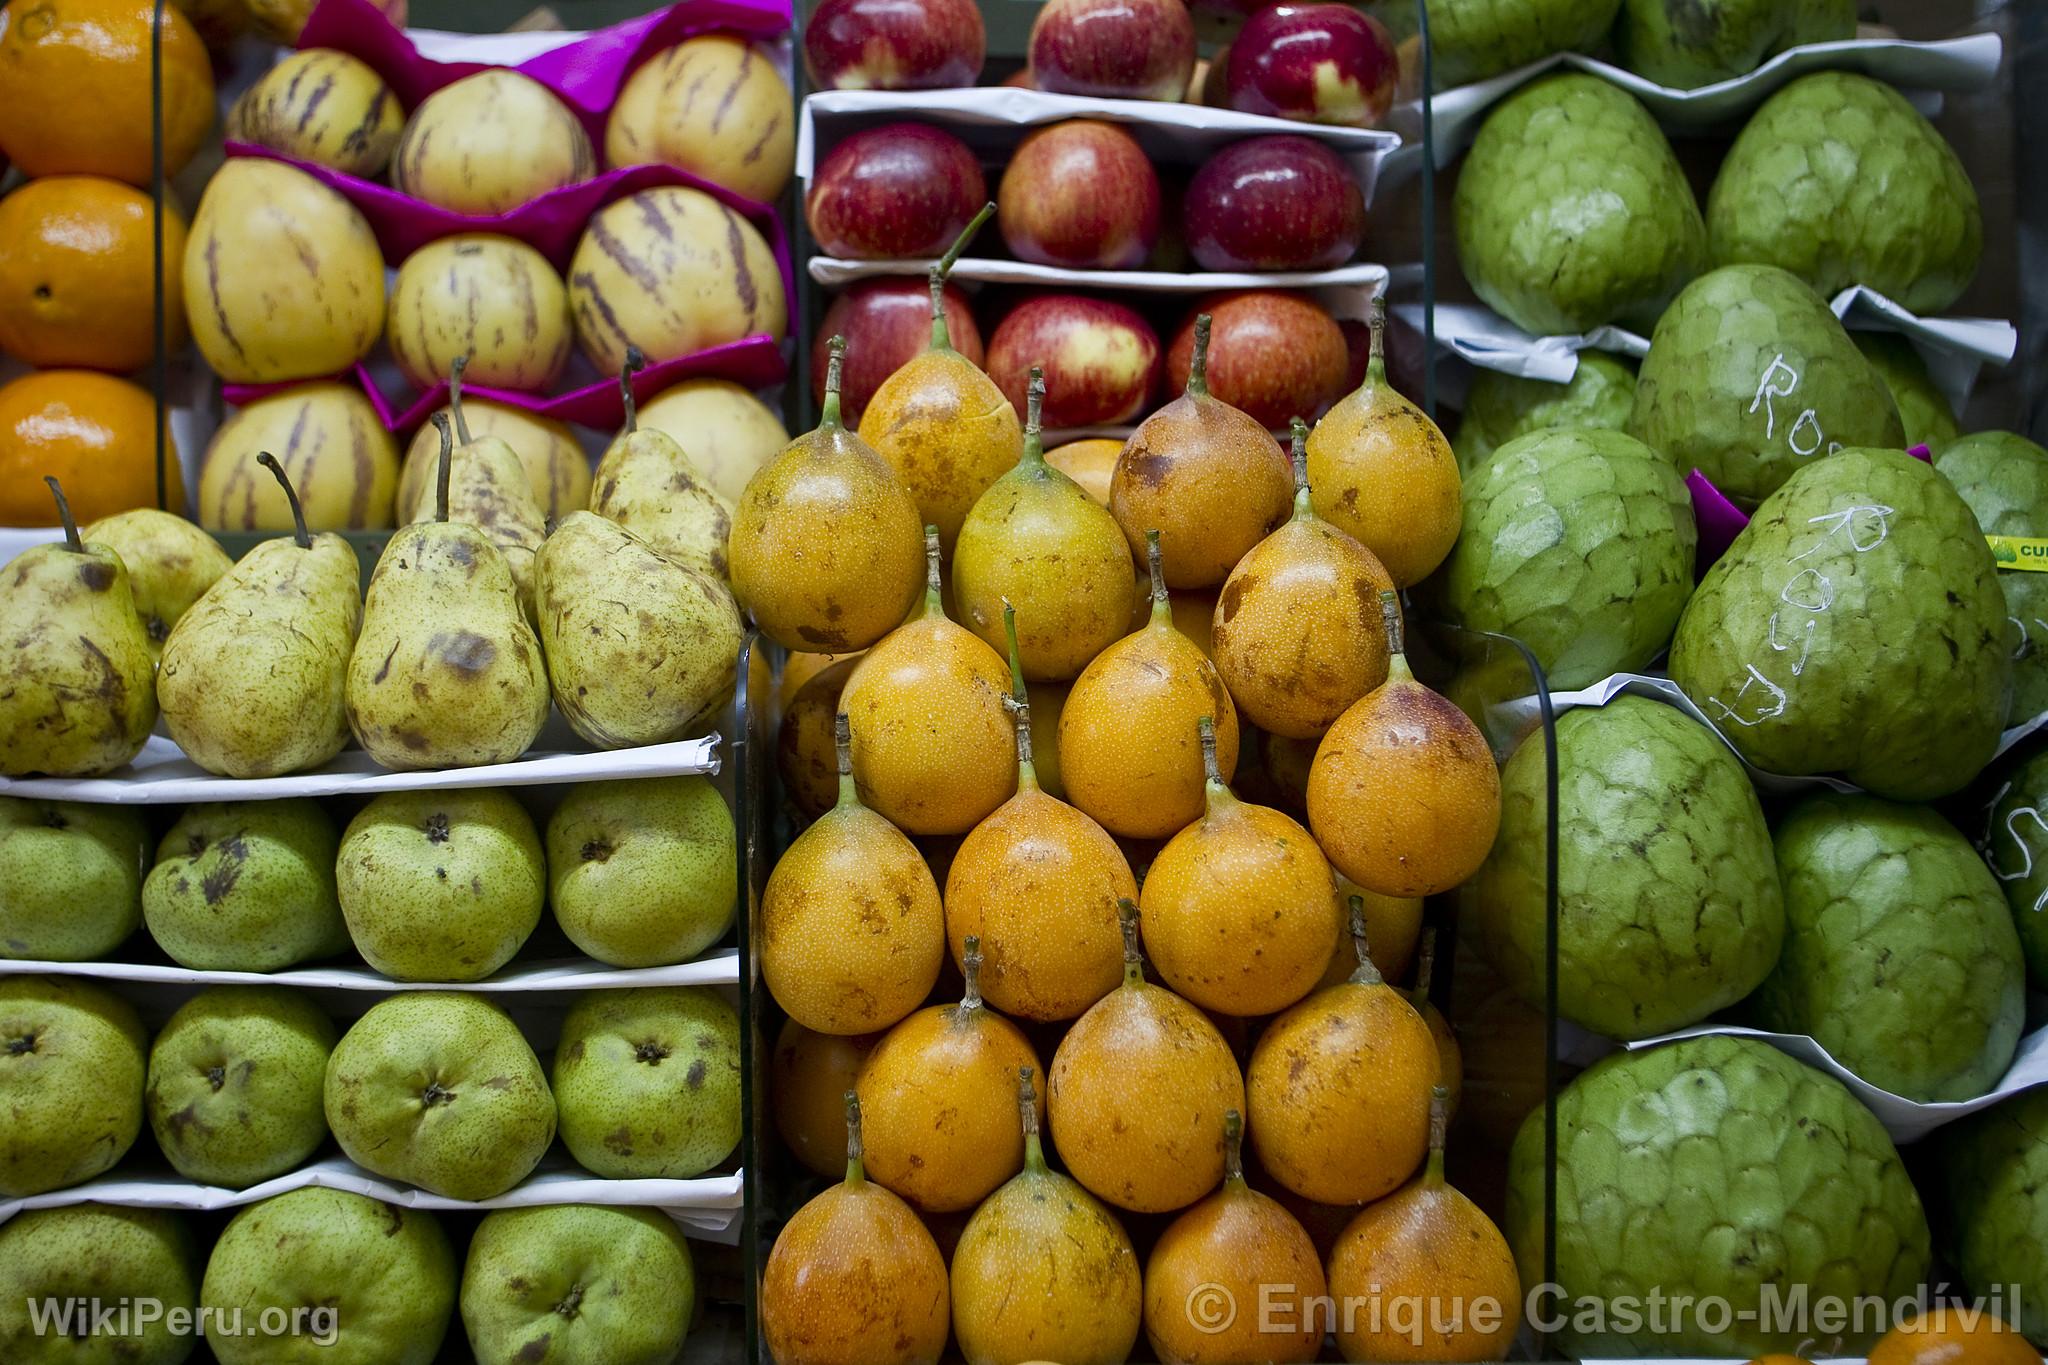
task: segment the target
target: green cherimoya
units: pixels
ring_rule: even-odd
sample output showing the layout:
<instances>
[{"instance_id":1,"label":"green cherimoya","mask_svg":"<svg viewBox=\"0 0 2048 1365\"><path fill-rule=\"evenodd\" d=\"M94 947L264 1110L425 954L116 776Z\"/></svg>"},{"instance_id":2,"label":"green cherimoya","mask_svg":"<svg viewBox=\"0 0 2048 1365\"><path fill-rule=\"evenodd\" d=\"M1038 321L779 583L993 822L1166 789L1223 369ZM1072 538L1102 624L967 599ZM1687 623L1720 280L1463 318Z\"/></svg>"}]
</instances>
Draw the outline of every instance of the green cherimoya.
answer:
<instances>
[{"instance_id":1,"label":"green cherimoya","mask_svg":"<svg viewBox=\"0 0 2048 1365\"><path fill-rule=\"evenodd\" d=\"M1624 67L1663 86L1690 89L1746 75L1770 57L1792 46L1853 38L1856 26L1855 0L1624 0L1614 37Z\"/></svg>"},{"instance_id":2,"label":"green cherimoya","mask_svg":"<svg viewBox=\"0 0 2048 1365\"><path fill-rule=\"evenodd\" d=\"M1478 369L1473 373L1453 445L1463 473L1467 478L1500 447L1529 432L1558 428L1623 431L1633 406L1636 379L1634 363L1603 351L1580 351L1572 378L1563 384Z\"/></svg>"},{"instance_id":3,"label":"green cherimoya","mask_svg":"<svg viewBox=\"0 0 2048 1365\"><path fill-rule=\"evenodd\" d=\"M1752 765L1790 775L1837 773L1877 794L1900 800L1931 800L1959 790L1991 760L2006 716L2013 672L2004 603L1991 553L1966 504L1931 466L1898 450L1851 449L1808 464L1767 500L1696 589L1675 632L1669 674Z\"/></svg>"},{"instance_id":4,"label":"green cherimoya","mask_svg":"<svg viewBox=\"0 0 2048 1365\"><path fill-rule=\"evenodd\" d=\"M1935 466L1968 504L1985 535L2048 540L2048 450L2012 433L1986 430L1953 440L1936 456ZM2008 638L2014 647L2013 693L2008 719L2022 721L2048 710L2048 574L2005 568L2005 557L1995 554L2002 566L1998 577L2012 631Z\"/></svg>"},{"instance_id":5,"label":"green cherimoya","mask_svg":"<svg viewBox=\"0 0 2048 1365\"><path fill-rule=\"evenodd\" d=\"M1812 458L1846 446L1903 447L1903 428L1887 387L1818 294L1790 274L1769 266L1732 266L1713 271L1688 285L1659 320L1641 368L1628 431L1671 459L1682 472L1697 468L1737 505L1752 508Z\"/></svg>"},{"instance_id":6,"label":"green cherimoya","mask_svg":"<svg viewBox=\"0 0 2048 1365\"><path fill-rule=\"evenodd\" d=\"M1436 88L1445 89L1485 79L1565 50L1593 51L1606 39L1620 0L1427 0L1433 65L1432 72ZM1403 39L1414 37L1416 0L1379 0L1367 8Z\"/></svg>"},{"instance_id":7,"label":"green cherimoya","mask_svg":"<svg viewBox=\"0 0 2048 1365\"><path fill-rule=\"evenodd\" d=\"M2008 1285L2017 1286L2018 1326L2037 1348L2048 1347L2048 1087L2023 1092L1943 1129L1938 1139L1936 1168L1942 1177L1944 1199L1937 1205L1942 1249L1968 1288L1981 1296Z\"/></svg>"},{"instance_id":8,"label":"green cherimoya","mask_svg":"<svg viewBox=\"0 0 2048 1365\"><path fill-rule=\"evenodd\" d=\"M1954 409L1932 377L1924 358L1910 340L1899 333L1853 330L1849 334L1856 347L1868 359L1892 395L1902 421L1904 446L1926 445L1937 454L1960 434Z\"/></svg>"},{"instance_id":9,"label":"green cherimoya","mask_svg":"<svg viewBox=\"0 0 2048 1365\"><path fill-rule=\"evenodd\" d=\"M1445 569L1444 596L1450 616L1466 628L1509 634L1529 646L1555 688L1579 688L1617 671L1642 669L1664 650L1692 588L1696 529L1689 492L1675 467L1646 445L1618 431L1558 429L1533 432L1509 442L1463 486L1463 532Z\"/></svg>"},{"instance_id":10,"label":"green cherimoya","mask_svg":"<svg viewBox=\"0 0 2048 1365\"><path fill-rule=\"evenodd\" d=\"M1773 1031L1810 1035L1847 1069L1883 1090L1917 1102L1970 1100L1989 1091L2010 1065L2025 1018L2025 981L2020 945L2000 887L1966 838L1933 809L1831 792L1802 802L1781 822L1774 837L1788 923L1783 955L1750 1004L1757 1024Z\"/></svg>"},{"instance_id":11,"label":"green cherimoya","mask_svg":"<svg viewBox=\"0 0 2048 1365\"><path fill-rule=\"evenodd\" d=\"M1987 863L2003 891L2015 923L2031 981L2037 990L2048 990L2048 751L2038 752L2007 774L1994 799L1983 846Z\"/></svg>"},{"instance_id":12,"label":"green cherimoya","mask_svg":"<svg viewBox=\"0 0 2048 1365\"><path fill-rule=\"evenodd\" d=\"M1726 1301L1727 1318L1680 1310L1664 1335L1609 1315L1602 1331L1571 1321L1551 1346L1573 1358L1661 1355L1742 1358L1795 1350L1809 1325L1763 1312L1766 1285L1781 1308L1796 1296L1895 1300L1920 1288L1930 1266L1930 1233L1920 1199L1880 1121L1839 1082L1755 1039L1711 1036L1608 1057L1574 1080L1556 1099L1556 1278L1566 1304L1663 1293ZM1540 1107L1524 1122L1511 1153L1505 1230L1526 1284L1544 1279L1545 1113Z\"/></svg>"},{"instance_id":13,"label":"green cherimoya","mask_svg":"<svg viewBox=\"0 0 2048 1365\"><path fill-rule=\"evenodd\" d=\"M1951 146L1893 87L1857 73L1830 71L1804 76L1786 85L1759 108L1730 147L1709 194L1706 218L1714 263L1761 263L1782 266L1827 295L1854 284L1866 285L1916 313L1940 312L1959 299L1977 270L1983 239L1982 215L1975 190Z\"/></svg>"},{"instance_id":14,"label":"green cherimoya","mask_svg":"<svg viewBox=\"0 0 2048 1365\"><path fill-rule=\"evenodd\" d=\"M1537 334L1579 333L1611 321L1649 327L1675 293L1706 265L1704 228L1693 193L1662 131L1635 98L1596 76L1570 72L1538 78L1490 111L1463 164L1453 204L1459 260L1478 297L1518 326Z\"/></svg>"},{"instance_id":15,"label":"green cherimoya","mask_svg":"<svg viewBox=\"0 0 2048 1365\"><path fill-rule=\"evenodd\" d=\"M1603 707L1576 708L1557 720L1557 808L1546 810L1544 745L1526 740L1512 755L1502 774L1502 819L1494 850L1480 877L1477 916L1482 952L1525 998L1540 1005L1546 997L1546 816L1557 823L1558 1011L1574 1023L1614 1038L1643 1038L1693 1023L1746 997L1768 974L1780 951L1785 921L1768 828L1747 774L1719 738L1675 707L1625 694Z\"/></svg>"}]
</instances>

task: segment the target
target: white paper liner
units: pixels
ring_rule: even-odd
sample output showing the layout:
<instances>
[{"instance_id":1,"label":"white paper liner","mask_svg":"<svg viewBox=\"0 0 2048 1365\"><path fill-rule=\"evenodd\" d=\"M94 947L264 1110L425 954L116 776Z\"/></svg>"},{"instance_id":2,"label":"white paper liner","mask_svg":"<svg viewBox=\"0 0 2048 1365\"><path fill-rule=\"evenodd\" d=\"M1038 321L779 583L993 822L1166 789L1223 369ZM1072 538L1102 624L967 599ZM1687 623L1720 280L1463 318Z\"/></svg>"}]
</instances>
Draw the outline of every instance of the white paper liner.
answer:
<instances>
[{"instance_id":1,"label":"white paper liner","mask_svg":"<svg viewBox=\"0 0 2048 1365\"><path fill-rule=\"evenodd\" d=\"M1389 272L1383 264L1356 263L1332 270L1305 272L1165 272L1142 270L1085 270L1041 265L1008 259L969 257L959 259L950 273L951 280L1168 294L1198 294L1231 289L1343 289L1362 292L1366 301L1388 284ZM926 276L936 259L856 260L814 256L807 263L812 280L829 287L841 287L872 276Z\"/></svg>"},{"instance_id":2,"label":"white paper liner","mask_svg":"<svg viewBox=\"0 0 2048 1365\"><path fill-rule=\"evenodd\" d=\"M0 959L0 977L36 973L172 986L253 985L345 990L389 994L411 991L451 991L498 994L669 986L736 986L740 977L737 950L726 947L687 963L647 968L615 968L589 958L516 962L485 980L462 982L414 982L393 980L367 967L323 966L292 968L270 973L189 969L171 964L100 961L89 962Z\"/></svg>"}]
</instances>

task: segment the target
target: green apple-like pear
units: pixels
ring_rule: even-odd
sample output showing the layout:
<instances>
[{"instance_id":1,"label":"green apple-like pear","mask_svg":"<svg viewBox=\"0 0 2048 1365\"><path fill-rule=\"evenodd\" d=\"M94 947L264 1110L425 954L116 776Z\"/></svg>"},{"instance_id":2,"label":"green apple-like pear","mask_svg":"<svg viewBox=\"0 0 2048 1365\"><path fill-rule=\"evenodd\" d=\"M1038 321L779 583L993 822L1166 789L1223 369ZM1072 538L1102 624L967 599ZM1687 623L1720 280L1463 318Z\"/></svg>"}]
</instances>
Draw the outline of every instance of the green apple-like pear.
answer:
<instances>
[{"instance_id":1,"label":"green apple-like pear","mask_svg":"<svg viewBox=\"0 0 2048 1365\"><path fill-rule=\"evenodd\" d=\"M239 1334L209 1333L209 1344L219 1365L434 1365L456 1300L456 1259L435 1216L349 1192L308 1186L264 1200L239 1211L220 1234L206 1266L200 1297L203 1312L242 1325ZM293 1325L286 1335L270 1335L258 1330L267 1313Z\"/></svg>"},{"instance_id":2,"label":"green apple-like pear","mask_svg":"<svg viewBox=\"0 0 2048 1365\"><path fill-rule=\"evenodd\" d=\"M146 1034L132 1006L103 987L81 978L24 975L0 979L0 1116L0 1196L21 1197L79 1184L111 1168L131 1146L142 1126Z\"/></svg>"},{"instance_id":3,"label":"green apple-like pear","mask_svg":"<svg viewBox=\"0 0 2048 1365\"><path fill-rule=\"evenodd\" d=\"M158 845L157 861L143 885L143 917L155 941L179 964L195 970L273 971L344 951L349 941L335 890L336 829L324 810L308 798L204 804L188 807Z\"/></svg>"},{"instance_id":4,"label":"green apple-like pear","mask_svg":"<svg viewBox=\"0 0 2048 1365\"><path fill-rule=\"evenodd\" d=\"M15 1365L86 1365L90 1362L120 1362L124 1365L178 1365L190 1357L198 1343L195 1334L174 1332L161 1316L147 1323L134 1316L120 1334L87 1335L93 1303L155 1301L165 1314L191 1311L198 1303L199 1262L196 1248L180 1215L164 1211L89 1203L24 1211L0 1227L0 1359ZM39 1331L34 1312L51 1300L59 1305L57 1322Z\"/></svg>"},{"instance_id":5,"label":"green apple-like pear","mask_svg":"<svg viewBox=\"0 0 2048 1365\"><path fill-rule=\"evenodd\" d=\"M594 1173L607 1178L692 1178L713 1167L731 1154L740 1139L740 1041L737 1014L719 993L703 987L650 987L585 992L563 1020L552 1073L564 1142L578 1161Z\"/></svg>"},{"instance_id":6,"label":"green apple-like pear","mask_svg":"<svg viewBox=\"0 0 2048 1365\"><path fill-rule=\"evenodd\" d=\"M140 923L142 875L150 849L148 828L136 810L118 806L0 797L0 958L79 961L101 957L124 941Z\"/></svg>"},{"instance_id":7,"label":"green apple-like pear","mask_svg":"<svg viewBox=\"0 0 2048 1365\"><path fill-rule=\"evenodd\" d=\"M666 1365L676 1359L686 1335L695 1303L695 1277L687 1242L672 1219L656 1210L591 1204L497 1210L482 1218L471 1241L461 1283L461 1315L478 1365Z\"/></svg>"},{"instance_id":8,"label":"green apple-like pear","mask_svg":"<svg viewBox=\"0 0 2048 1365\"><path fill-rule=\"evenodd\" d=\"M366 1169L454 1199L483 1200L504 1193L531 1172L555 1136L556 1107L538 1059L517 1026L499 1007L476 995L448 992L413 992L381 1000L347 1031L329 1058L324 1094L327 1122L348 1158Z\"/></svg>"},{"instance_id":9,"label":"green apple-like pear","mask_svg":"<svg viewBox=\"0 0 2048 1365\"><path fill-rule=\"evenodd\" d=\"M375 969L398 980L467 982L485 978L509 961L538 924L545 898L546 874L540 837L526 808L501 788L393 792L378 796L351 821L341 841L336 871L341 908L356 947Z\"/></svg>"},{"instance_id":10,"label":"green apple-like pear","mask_svg":"<svg viewBox=\"0 0 2048 1365\"><path fill-rule=\"evenodd\" d=\"M174 625L234 563L213 536L182 516L153 508L139 508L99 519L81 530L83 539L113 548L128 569L132 591L153 658L158 656Z\"/></svg>"},{"instance_id":11,"label":"green apple-like pear","mask_svg":"<svg viewBox=\"0 0 2048 1365\"><path fill-rule=\"evenodd\" d=\"M145 1103L151 1129L163 1154L180 1174L202 1183L243 1188L289 1171L308 1159L328 1136L323 1107L324 1069L336 1039L334 1026L307 994L287 988L231 986L202 991L176 1010L156 1037L149 1056Z\"/></svg>"},{"instance_id":12,"label":"green apple-like pear","mask_svg":"<svg viewBox=\"0 0 2048 1365\"><path fill-rule=\"evenodd\" d=\"M573 942L592 957L618 967L651 967L687 961L718 941L732 921L739 886L733 816L716 788L703 776L681 776L578 784L570 790L547 821L547 859L555 919Z\"/></svg>"}]
</instances>

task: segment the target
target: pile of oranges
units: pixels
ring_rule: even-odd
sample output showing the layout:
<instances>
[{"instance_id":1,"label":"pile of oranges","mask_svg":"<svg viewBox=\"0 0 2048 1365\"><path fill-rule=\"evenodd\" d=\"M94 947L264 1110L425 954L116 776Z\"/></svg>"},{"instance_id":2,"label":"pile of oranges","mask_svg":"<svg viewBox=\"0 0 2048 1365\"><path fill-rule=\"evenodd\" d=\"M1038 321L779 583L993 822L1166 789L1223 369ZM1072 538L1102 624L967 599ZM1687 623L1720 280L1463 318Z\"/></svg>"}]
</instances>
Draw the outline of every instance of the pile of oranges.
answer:
<instances>
[{"instance_id":1,"label":"pile of oranges","mask_svg":"<svg viewBox=\"0 0 2048 1365\"><path fill-rule=\"evenodd\" d=\"M154 0L13 0L0 9L0 156L29 178L0 198L0 355L36 370L0 387L0 525L53 525L56 515L41 478L59 477L81 522L156 501L156 405L149 391L125 377L148 366L154 357L155 207L152 198L151 36ZM215 91L210 58L197 30L179 11L166 6L162 36L163 174L173 176L194 156L214 125ZM162 255L172 282L184 248L186 219L167 195ZM181 292L173 286L164 292L166 345L176 351L186 337Z\"/></svg>"}]
</instances>

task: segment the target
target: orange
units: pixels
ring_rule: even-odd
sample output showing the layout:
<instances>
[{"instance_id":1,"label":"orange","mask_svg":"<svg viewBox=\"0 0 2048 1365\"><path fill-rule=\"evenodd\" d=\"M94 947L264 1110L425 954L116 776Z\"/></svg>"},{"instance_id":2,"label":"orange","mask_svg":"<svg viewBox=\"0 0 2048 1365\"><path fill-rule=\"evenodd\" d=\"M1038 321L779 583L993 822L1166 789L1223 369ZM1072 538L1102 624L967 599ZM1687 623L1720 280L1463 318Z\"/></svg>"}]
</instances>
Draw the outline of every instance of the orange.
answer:
<instances>
[{"instance_id":1,"label":"orange","mask_svg":"<svg viewBox=\"0 0 2048 1365\"><path fill-rule=\"evenodd\" d=\"M56 510L43 478L52 474L61 481L76 519L81 525L121 511L156 505L153 426L157 409L150 393L132 382L91 371L55 370L30 373L0 388L0 526L56 526ZM170 511L183 510L183 484L178 454L166 431Z\"/></svg>"},{"instance_id":2,"label":"orange","mask_svg":"<svg viewBox=\"0 0 2048 1365\"><path fill-rule=\"evenodd\" d=\"M120 182L92 176L57 176L26 183L0 201L0 350L40 368L80 366L127 373L145 366L153 355L153 205L148 194ZM182 215L167 205L163 248L169 286L164 293L167 342L174 352L185 344L183 296L175 274L184 252L186 226Z\"/></svg>"},{"instance_id":3,"label":"orange","mask_svg":"<svg viewBox=\"0 0 2048 1365\"><path fill-rule=\"evenodd\" d=\"M0 9L0 149L30 178L60 174L104 175L136 185L148 186L152 170L151 61L152 0L15 0ZM209 55L196 30L182 14L166 6L162 38L165 175L175 175L195 154L211 129L215 115L215 89Z\"/></svg>"},{"instance_id":4,"label":"orange","mask_svg":"<svg viewBox=\"0 0 2048 1365\"><path fill-rule=\"evenodd\" d=\"M1871 1348L1868 1365L2038 1365L2042 1359L2016 1327L1981 1309L1952 1306L1938 1306L1900 1322Z\"/></svg>"}]
</instances>

